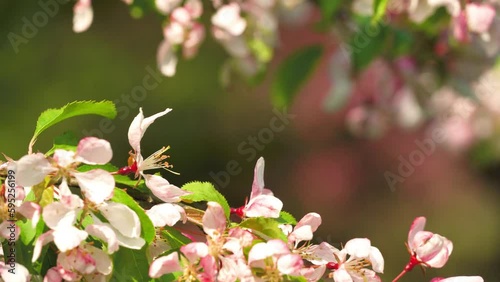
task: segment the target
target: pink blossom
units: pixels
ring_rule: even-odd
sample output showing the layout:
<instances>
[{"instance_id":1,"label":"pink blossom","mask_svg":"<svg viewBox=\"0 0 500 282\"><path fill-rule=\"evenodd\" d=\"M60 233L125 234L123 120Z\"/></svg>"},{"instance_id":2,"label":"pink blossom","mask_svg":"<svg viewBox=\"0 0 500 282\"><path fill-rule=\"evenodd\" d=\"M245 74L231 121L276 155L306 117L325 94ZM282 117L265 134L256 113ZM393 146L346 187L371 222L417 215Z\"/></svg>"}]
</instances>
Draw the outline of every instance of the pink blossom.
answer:
<instances>
[{"instance_id":1,"label":"pink blossom","mask_svg":"<svg viewBox=\"0 0 500 282\"><path fill-rule=\"evenodd\" d=\"M260 268L266 278L267 279L273 281L279 281L282 275L299 275L300 271L303 267L303 263L302 259L299 255L291 253L291 252L287 245L282 241L278 239L274 239L266 242L261 242L254 245L248 255L248 265L253 268Z\"/></svg>"},{"instance_id":2,"label":"pink blossom","mask_svg":"<svg viewBox=\"0 0 500 282\"><path fill-rule=\"evenodd\" d=\"M0 276L2 279L2 281L15 282L27 282L31 281L31 276L28 271L26 267L21 264L14 262L15 266L11 267L10 265L6 265L4 261L2 259L0 262ZM12 269L14 269L16 273L11 273Z\"/></svg>"},{"instance_id":3,"label":"pink blossom","mask_svg":"<svg viewBox=\"0 0 500 282\"><path fill-rule=\"evenodd\" d=\"M434 278L429 282L482 282L484 281L482 277L478 276L456 276L458 277L440 278Z\"/></svg>"},{"instance_id":4,"label":"pink blossom","mask_svg":"<svg viewBox=\"0 0 500 282\"><path fill-rule=\"evenodd\" d=\"M236 3L230 3L232 4L225 5L219 8L215 14L212 17L211 21L214 26L226 32L232 36L237 36L241 35L244 31L247 25L245 19L241 17L240 12L240 6Z\"/></svg>"},{"instance_id":5,"label":"pink blossom","mask_svg":"<svg viewBox=\"0 0 500 282\"><path fill-rule=\"evenodd\" d=\"M181 4L182 0L155 0L155 4L157 9L162 13L166 15L170 13L177 7Z\"/></svg>"},{"instance_id":6,"label":"pink blossom","mask_svg":"<svg viewBox=\"0 0 500 282\"><path fill-rule=\"evenodd\" d=\"M408 246L414 261L411 266L406 266L411 270L415 265L420 264L435 268L440 268L445 265L453 249L453 245L451 241L440 235L428 231L424 231L424 227L426 222L425 216L416 218L411 226L408 236Z\"/></svg>"}]
</instances>

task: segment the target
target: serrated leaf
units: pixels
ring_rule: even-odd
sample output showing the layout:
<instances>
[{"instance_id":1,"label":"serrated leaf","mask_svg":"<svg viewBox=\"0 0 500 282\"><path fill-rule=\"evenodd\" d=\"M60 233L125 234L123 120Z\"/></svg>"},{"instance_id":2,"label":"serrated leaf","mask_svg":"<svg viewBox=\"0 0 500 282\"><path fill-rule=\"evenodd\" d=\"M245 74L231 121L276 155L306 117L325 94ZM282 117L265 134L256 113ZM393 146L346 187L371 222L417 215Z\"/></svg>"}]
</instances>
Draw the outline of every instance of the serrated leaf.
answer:
<instances>
[{"instance_id":1,"label":"serrated leaf","mask_svg":"<svg viewBox=\"0 0 500 282\"><path fill-rule=\"evenodd\" d=\"M296 225L297 223L297 221L293 215L287 212L281 210L279 218L278 217L277 221L282 224L287 224Z\"/></svg>"},{"instance_id":2,"label":"serrated leaf","mask_svg":"<svg viewBox=\"0 0 500 282\"><path fill-rule=\"evenodd\" d=\"M111 119L115 118L117 114L116 108L113 102L104 100L100 102L92 101L75 101L57 109L49 109L45 111L39 116L33 137L31 139L29 148L31 152L33 146L38 136L44 131L54 125L62 121L72 117L86 115L99 115Z\"/></svg>"},{"instance_id":3,"label":"serrated leaf","mask_svg":"<svg viewBox=\"0 0 500 282\"><path fill-rule=\"evenodd\" d=\"M386 12L389 0L375 0L374 3L373 7L373 11L372 24L378 24L378 23L384 16Z\"/></svg>"},{"instance_id":4,"label":"serrated leaf","mask_svg":"<svg viewBox=\"0 0 500 282\"><path fill-rule=\"evenodd\" d=\"M197 181L195 182L191 182L183 185L181 189L188 191L193 193L182 197L183 201L188 203L195 202L206 202L211 201L219 203L222 207L227 218L229 218L230 212L230 208L228 203L224 196L218 191L215 188L212 183L206 182L201 182Z\"/></svg>"},{"instance_id":5,"label":"serrated leaf","mask_svg":"<svg viewBox=\"0 0 500 282\"><path fill-rule=\"evenodd\" d=\"M75 134L71 131L67 131L62 134L62 135L58 136L54 139L53 146L45 155L47 156L53 154L56 149L62 149L70 151L76 151L77 146L79 141Z\"/></svg>"},{"instance_id":6,"label":"serrated leaf","mask_svg":"<svg viewBox=\"0 0 500 282\"><path fill-rule=\"evenodd\" d=\"M241 222L239 226L244 228L248 228L253 230L256 235L261 237L266 240L271 239L280 239L286 242L287 238L283 232L279 227L279 223L276 219L259 217L257 218L249 218Z\"/></svg>"},{"instance_id":7,"label":"serrated leaf","mask_svg":"<svg viewBox=\"0 0 500 282\"><path fill-rule=\"evenodd\" d=\"M299 91L302 86L313 72L323 52L323 47L319 45L313 45L299 50L284 60L278 68L271 89L271 93L273 104L277 107L281 108L289 106L292 102L295 96Z\"/></svg>"},{"instance_id":8,"label":"serrated leaf","mask_svg":"<svg viewBox=\"0 0 500 282\"><path fill-rule=\"evenodd\" d=\"M130 196L126 192L119 188L115 188L113 198L111 199L112 201L124 204L134 211L138 216L140 220L141 224L141 237L144 238L147 243L148 244L152 242L155 236L155 229L153 224L147 215L142 207Z\"/></svg>"}]
</instances>

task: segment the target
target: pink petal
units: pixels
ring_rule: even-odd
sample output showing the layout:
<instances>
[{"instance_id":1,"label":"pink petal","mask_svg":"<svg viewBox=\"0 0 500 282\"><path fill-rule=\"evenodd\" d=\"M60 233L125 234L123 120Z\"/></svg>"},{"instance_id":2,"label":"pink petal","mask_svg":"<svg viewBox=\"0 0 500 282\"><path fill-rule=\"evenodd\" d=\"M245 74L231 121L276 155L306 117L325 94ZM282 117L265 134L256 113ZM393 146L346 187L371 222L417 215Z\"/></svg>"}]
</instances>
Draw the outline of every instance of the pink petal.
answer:
<instances>
[{"instance_id":1,"label":"pink petal","mask_svg":"<svg viewBox=\"0 0 500 282\"><path fill-rule=\"evenodd\" d=\"M58 248L60 252L65 252L74 248L78 246L82 241L86 239L88 235L87 232L80 230L73 226L69 226L65 227L61 227L57 229L52 233L54 242Z\"/></svg>"},{"instance_id":2,"label":"pink petal","mask_svg":"<svg viewBox=\"0 0 500 282\"><path fill-rule=\"evenodd\" d=\"M135 212L127 206L123 204L119 203L110 202L99 207L99 210L102 214L109 222L112 226L125 236L132 238L139 237L141 233L141 224L139 218Z\"/></svg>"},{"instance_id":3,"label":"pink petal","mask_svg":"<svg viewBox=\"0 0 500 282\"><path fill-rule=\"evenodd\" d=\"M10 266L9 267L5 267L0 270L0 274L3 281L10 282L26 282L31 280L30 278L31 276L28 271L26 267L25 267L21 264L14 262L15 266L11 269L15 269L15 273L9 272Z\"/></svg>"},{"instance_id":4,"label":"pink petal","mask_svg":"<svg viewBox=\"0 0 500 282\"><path fill-rule=\"evenodd\" d=\"M32 227L34 228L37 224L40 218L41 212L41 207L37 204L33 202L24 202L17 210L19 213L28 219L30 219L32 223Z\"/></svg>"},{"instance_id":5,"label":"pink petal","mask_svg":"<svg viewBox=\"0 0 500 282\"><path fill-rule=\"evenodd\" d=\"M102 224L92 224L87 226L85 230L88 234L103 240L106 241L108 253L111 254L118 250L119 246L116 234L114 230L110 227L106 225Z\"/></svg>"},{"instance_id":6,"label":"pink petal","mask_svg":"<svg viewBox=\"0 0 500 282\"><path fill-rule=\"evenodd\" d=\"M53 158L55 162L56 162L58 166L63 167L67 167L74 163L75 161L75 152L61 149L57 149L54 151Z\"/></svg>"},{"instance_id":7,"label":"pink petal","mask_svg":"<svg viewBox=\"0 0 500 282\"><path fill-rule=\"evenodd\" d=\"M261 217L278 218L283 205L282 201L277 198L273 196L267 195L260 195L251 199L247 204L244 211L246 217Z\"/></svg>"},{"instance_id":8,"label":"pink petal","mask_svg":"<svg viewBox=\"0 0 500 282\"><path fill-rule=\"evenodd\" d=\"M253 263L261 261L267 258L268 257L272 256L272 252L269 248L266 243L262 242L255 244L250 251L248 255L248 265L252 265Z\"/></svg>"},{"instance_id":9,"label":"pink petal","mask_svg":"<svg viewBox=\"0 0 500 282\"><path fill-rule=\"evenodd\" d=\"M207 245L205 243L201 242L193 242L186 245L185 245L180 248L181 251L191 263L195 263L197 260L206 256L209 255L209 249Z\"/></svg>"},{"instance_id":10,"label":"pink petal","mask_svg":"<svg viewBox=\"0 0 500 282\"><path fill-rule=\"evenodd\" d=\"M195 23L192 28L190 32L188 34L187 38L184 42L183 47L183 56L188 59L194 57L198 51L199 47L205 38L205 29L203 25L196 23Z\"/></svg>"},{"instance_id":11,"label":"pink petal","mask_svg":"<svg viewBox=\"0 0 500 282\"><path fill-rule=\"evenodd\" d=\"M429 282L484 282L483 278L479 276L456 276L458 277L440 278L434 278Z\"/></svg>"},{"instance_id":12,"label":"pink petal","mask_svg":"<svg viewBox=\"0 0 500 282\"><path fill-rule=\"evenodd\" d=\"M155 0L155 3L156 7L162 14L167 15L173 11L173 9L174 9L179 6L182 1L183 0Z\"/></svg>"},{"instance_id":13,"label":"pink petal","mask_svg":"<svg viewBox=\"0 0 500 282\"><path fill-rule=\"evenodd\" d=\"M62 226L70 226L74 224L76 220L76 211L72 209L68 209L63 203L59 202L54 202L44 207L42 213L44 221L48 227L52 229L56 229Z\"/></svg>"},{"instance_id":14,"label":"pink petal","mask_svg":"<svg viewBox=\"0 0 500 282\"><path fill-rule=\"evenodd\" d=\"M113 155L110 143L108 141L94 137L88 137L81 139L78 145L76 153L78 157L78 160L87 164L105 164L111 161Z\"/></svg>"},{"instance_id":15,"label":"pink petal","mask_svg":"<svg viewBox=\"0 0 500 282\"><path fill-rule=\"evenodd\" d=\"M250 199L262 194L262 190L263 190L265 185L264 182L264 174L265 162L263 157L260 157L258 160L254 169L254 178L252 186L252 191L250 197Z\"/></svg>"},{"instance_id":16,"label":"pink petal","mask_svg":"<svg viewBox=\"0 0 500 282\"><path fill-rule=\"evenodd\" d=\"M90 26L92 24L93 18L93 11L91 3L91 0L79 0L75 5L73 8L74 15L73 18L73 31L77 33L83 32L87 30Z\"/></svg>"},{"instance_id":17,"label":"pink petal","mask_svg":"<svg viewBox=\"0 0 500 282\"><path fill-rule=\"evenodd\" d=\"M14 221L8 221L4 220L0 225L0 236L6 239L10 239L11 234L13 234L15 235L14 239L16 239L13 241L17 241L19 237L21 231L19 227L16 225Z\"/></svg>"},{"instance_id":18,"label":"pink petal","mask_svg":"<svg viewBox=\"0 0 500 282\"><path fill-rule=\"evenodd\" d=\"M413 249L417 246L415 246L413 244L416 233L423 231L426 223L426 218L424 217L417 217L413 222L410 228L410 230L408 236L408 244L412 250Z\"/></svg>"},{"instance_id":19,"label":"pink petal","mask_svg":"<svg viewBox=\"0 0 500 282\"><path fill-rule=\"evenodd\" d=\"M342 264L342 267L337 270L333 272L333 277L335 282L353 282L353 280L351 276L344 267Z\"/></svg>"},{"instance_id":20,"label":"pink petal","mask_svg":"<svg viewBox=\"0 0 500 282\"><path fill-rule=\"evenodd\" d=\"M203 229L210 237L214 239L219 237L219 236L223 235L226 228L226 217L223 208L218 203L214 202L207 202L207 209L204 215L202 220L203 224Z\"/></svg>"},{"instance_id":21,"label":"pink petal","mask_svg":"<svg viewBox=\"0 0 500 282\"><path fill-rule=\"evenodd\" d=\"M31 186L35 185L43 181L46 175L57 170L50 163L41 152L36 154L26 155L16 162L16 184L24 187Z\"/></svg>"},{"instance_id":22,"label":"pink petal","mask_svg":"<svg viewBox=\"0 0 500 282\"><path fill-rule=\"evenodd\" d=\"M96 270L100 273L105 275L109 275L112 271L113 267L112 262L108 254L107 254L103 251L102 250L91 245L85 245L84 248L87 251L92 254L92 256L95 261L96 266Z\"/></svg>"},{"instance_id":23,"label":"pink petal","mask_svg":"<svg viewBox=\"0 0 500 282\"><path fill-rule=\"evenodd\" d=\"M166 274L183 270L182 269L180 265L177 252L174 252L170 254L169 255L158 258L151 263L149 270L149 276L152 278L158 278L165 274Z\"/></svg>"},{"instance_id":24,"label":"pink petal","mask_svg":"<svg viewBox=\"0 0 500 282\"><path fill-rule=\"evenodd\" d=\"M321 223L321 216L316 213L309 213L303 217L297 224L293 231L289 237L293 242L298 241L298 242L303 241L307 241L312 240L313 236L313 232L315 232Z\"/></svg>"},{"instance_id":25,"label":"pink petal","mask_svg":"<svg viewBox=\"0 0 500 282\"><path fill-rule=\"evenodd\" d=\"M155 227L164 227L165 225L172 226L176 224L182 218L183 214L185 214L184 210L180 206L168 203L164 203L153 206L150 210L146 211L146 213L152 222Z\"/></svg>"},{"instance_id":26,"label":"pink petal","mask_svg":"<svg viewBox=\"0 0 500 282\"><path fill-rule=\"evenodd\" d=\"M277 263L278 270L283 274L288 275L298 275L300 270L304 265L303 266L303 261L300 255L294 254L288 254L279 257Z\"/></svg>"},{"instance_id":27,"label":"pink petal","mask_svg":"<svg viewBox=\"0 0 500 282\"><path fill-rule=\"evenodd\" d=\"M199 0L187 0L184 5L185 9L188 11L192 18L198 18L202 15L203 11L203 5L201 1Z\"/></svg>"},{"instance_id":28,"label":"pink petal","mask_svg":"<svg viewBox=\"0 0 500 282\"><path fill-rule=\"evenodd\" d=\"M164 39L160 44L158 48L157 55L157 61L158 67L163 75L170 77L174 76L176 72L177 60L178 60L176 54L175 54L171 44L168 40Z\"/></svg>"},{"instance_id":29,"label":"pink petal","mask_svg":"<svg viewBox=\"0 0 500 282\"><path fill-rule=\"evenodd\" d=\"M42 247L53 240L54 239L53 234L54 231L53 230L49 230L48 232L41 234L35 242L32 260L32 262L35 262L39 257L41 253Z\"/></svg>"},{"instance_id":30,"label":"pink petal","mask_svg":"<svg viewBox=\"0 0 500 282\"><path fill-rule=\"evenodd\" d=\"M73 175L76 179L85 197L89 200L95 204L101 204L106 200L112 197L115 186L115 181L112 175L108 172L104 170L100 169L95 169L86 172L78 173L73 173Z\"/></svg>"},{"instance_id":31,"label":"pink petal","mask_svg":"<svg viewBox=\"0 0 500 282\"><path fill-rule=\"evenodd\" d=\"M178 202L181 200L180 197L186 195L191 194L169 183L167 180L160 176L144 174L145 181L146 186L151 190L154 195L160 199L165 202Z\"/></svg>"},{"instance_id":32,"label":"pink petal","mask_svg":"<svg viewBox=\"0 0 500 282\"><path fill-rule=\"evenodd\" d=\"M200 260L200 264L203 268L203 272L198 275L198 279L201 281L212 282L221 281L216 279L217 277L218 267L218 263L215 259L215 258L210 255L207 255Z\"/></svg>"},{"instance_id":33,"label":"pink petal","mask_svg":"<svg viewBox=\"0 0 500 282\"><path fill-rule=\"evenodd\" d=\"M212 17L211 21L213 25L220 28L224 30L233 36L238 36L242 34L246 28L247 24L245 20L241 17L240 12L240 6L236 3L230 3L232 4L225 5L218 9L216 13Z\"/></svg>"},{"instance_id":34,"label":"pink petal","mask_svg":"<svg viewBox=\"0 0 500 282\"><path fill-rule=\"evenodd\" d=\"M43 282L62 282L62 277L58 270L58 267L53 267L49 269L48 270L44 278Z\"/></svg>"},{"instance_id":35,"label":"pink petal","mask_svg":"<svg viewBox=\"0 0 500 282\"><path fill-rule=\"evenodd\" d=\"M354 257L357 258L368 258L370 254L371 248L371 244L369 239L365 238L354 238L356 239L352 239L347 242L344 248L349 255Z\"/></svg>"}]
</instances>

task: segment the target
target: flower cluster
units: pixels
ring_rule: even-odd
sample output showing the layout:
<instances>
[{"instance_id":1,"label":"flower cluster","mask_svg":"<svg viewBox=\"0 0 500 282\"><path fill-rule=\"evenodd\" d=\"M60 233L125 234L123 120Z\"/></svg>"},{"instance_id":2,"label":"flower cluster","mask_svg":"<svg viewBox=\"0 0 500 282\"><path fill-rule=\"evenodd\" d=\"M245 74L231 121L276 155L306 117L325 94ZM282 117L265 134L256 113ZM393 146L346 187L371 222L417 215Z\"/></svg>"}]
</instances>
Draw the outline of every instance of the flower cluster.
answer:
<instances>
[{"instance_id":1,"label":"flower cluster","mask_svg":"<svg viewBox=\"0 0 500 282\"><path fill-rule=\"evenodd\" d=\"M118 278L128 266L115 263L129 252L134 252L133 259L147 269L137 269L133 271L145 271L152 279L168 277L168 281L295 281L331 279L336 282L359 281L382 281L380 276L384 271L384 259L380 250L367 238L355 238L348 241L340 249L326 242L312 243L314 233L322 224L322 217L315 212L308 213L297 222L291 215L283 211L283 204L264 183L264 158L257 160L249 201L239 208L231 208L221 194L209 183L193 182L178 188L158 174L146 174L149 169L172 169L163 154L168 147L163 148L144 159L140 143L148 127L158 118L167 114L171 108L146 118L141 109L129 127L128 138L132 149L127 166L118 169L109 164L113 154L109 141L93 137L84 137L75 147L57 148L46 154L36 153L26 155L17 160L8 159L0 169L14 171L16 197L11 200L7 191L0 196L1 214L2 235L4 247L13 242L31 253L32 257L0 264L0 276L2 281L29 281L36 278L45 281L107 281ZM411 259L394 282L416 266L440 268L445 265L454 248L452 242L443 236L424 230L425 217L417 217L410 228L407 245ZM435 278L431 281L457 281L476 282L483 281L481 277L456 277L452 278ZM141 206L130 194L135 196L137 192L149 195L153 199ZM129 189L116 188L122 183L128 183ZM11 224L13 236L5 232ZM17 220L13 222L10 218L12 213Z\"/></svg>"}]
</instances>

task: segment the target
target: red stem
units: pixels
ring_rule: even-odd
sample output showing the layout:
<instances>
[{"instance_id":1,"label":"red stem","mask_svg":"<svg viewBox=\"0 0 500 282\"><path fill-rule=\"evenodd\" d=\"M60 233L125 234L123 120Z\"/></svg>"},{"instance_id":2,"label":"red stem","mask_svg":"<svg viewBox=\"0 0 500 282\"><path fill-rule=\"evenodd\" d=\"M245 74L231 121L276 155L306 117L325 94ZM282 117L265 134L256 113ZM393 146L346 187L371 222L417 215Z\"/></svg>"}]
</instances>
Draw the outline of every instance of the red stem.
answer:
<instances>
[{"instance_id":1,"label":"red stem","mask_svg":"<svg viewBox=\"0 0 500 282\"><path fill-rule=\"evenodd\" d=\"M393 278L395 279L391 282L395 282L397 281L407 273L406 267L396 278Z\"/></svg>"}]
</instances>

